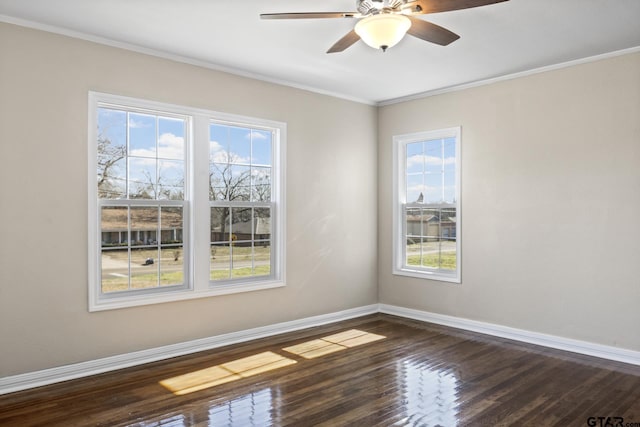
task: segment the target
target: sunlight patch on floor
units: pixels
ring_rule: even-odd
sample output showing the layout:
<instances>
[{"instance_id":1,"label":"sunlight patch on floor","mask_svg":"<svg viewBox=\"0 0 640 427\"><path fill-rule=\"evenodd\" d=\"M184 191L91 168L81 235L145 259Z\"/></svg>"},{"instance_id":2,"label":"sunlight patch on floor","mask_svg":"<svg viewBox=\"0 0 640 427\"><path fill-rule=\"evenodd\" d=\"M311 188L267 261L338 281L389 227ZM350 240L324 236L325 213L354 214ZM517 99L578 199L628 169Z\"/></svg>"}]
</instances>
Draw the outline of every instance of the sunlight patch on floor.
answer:
<instances>
[{"instance_id":1,"label":"sunlight patch on floor","mask_svg":"<svg viewBox=\"0 0 640 427\"><path fill-rule=\"evenodd\" d=\"M176 395L183 395L212 387L273 370L296 363L296 361L272 352L265 352L225 363L185 374L160 381L161 385L172 392Z\"/></svg>"},{"instance_id":2,"label":"sunlight patch on floor","mask_svg":"<svg viewBox=\"0 0 640 427\"><path fill-rule=\"evenodd\" d=\"M283 350L308 359L313 359L328 354L387 338L383 336L354 329L350 330L317 339L312 340L293 346L283 348Z\"/></svg>"}]
</instances>

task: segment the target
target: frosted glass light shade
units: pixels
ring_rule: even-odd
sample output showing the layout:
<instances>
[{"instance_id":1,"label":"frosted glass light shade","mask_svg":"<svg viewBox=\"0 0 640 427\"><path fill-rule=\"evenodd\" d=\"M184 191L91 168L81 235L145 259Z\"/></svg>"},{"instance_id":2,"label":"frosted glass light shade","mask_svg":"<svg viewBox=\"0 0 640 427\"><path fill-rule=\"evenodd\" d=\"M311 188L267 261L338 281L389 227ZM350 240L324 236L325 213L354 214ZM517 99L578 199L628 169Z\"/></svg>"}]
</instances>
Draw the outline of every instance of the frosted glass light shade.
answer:
<instances>
[{"instance_id":1,"label":"frosted glass light shade","mask_svg":"<svg viewBox=\"0 0 640 427\"><path fill-rule=\"evenodd\" d=\"M397 44L405 35L411 25L411 21L404 15L384 13L370 16L359 21L355 26L355 32L366 44L376 49L380 48L384 50Z\"/></svg>"}]
</instances>

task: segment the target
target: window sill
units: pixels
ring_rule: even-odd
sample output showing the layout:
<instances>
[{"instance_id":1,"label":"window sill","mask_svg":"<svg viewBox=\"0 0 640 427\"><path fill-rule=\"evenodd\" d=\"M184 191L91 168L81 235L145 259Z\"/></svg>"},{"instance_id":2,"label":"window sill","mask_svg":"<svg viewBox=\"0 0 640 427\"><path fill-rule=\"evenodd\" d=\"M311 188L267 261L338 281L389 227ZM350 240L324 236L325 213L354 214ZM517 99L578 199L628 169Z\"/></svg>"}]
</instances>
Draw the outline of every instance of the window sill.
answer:
<instances>
[{"instance_id":1,"label":"window sill","mask_svg":"<svg viewBox=\"0 0 640 427\"><path fill-rule=\"evenodd\" d=\"M392 272L393 275L405 276L410 277L430 280L447 282L459 284L461 283L460 273L446 273L431 271L416 270L404 268L402 269L398 269L394 268Z\"/></svg>"},{"instance_id":2,"label":"window sill","mask_svg":"<svg viewBox=\"0 0 640 427\"><path fill-rule=\"evenodd\" d=\"M120 298L112 298L93 301L89 301L89 312L94 312L148 305L180 301L193 299L255 291L276 288L285 286L285 283L281 280L266 281L245 283L218 285L211 285L209 288L200 290L185 289L161 293L124 296Z\"/></svg>"}]
</instances>

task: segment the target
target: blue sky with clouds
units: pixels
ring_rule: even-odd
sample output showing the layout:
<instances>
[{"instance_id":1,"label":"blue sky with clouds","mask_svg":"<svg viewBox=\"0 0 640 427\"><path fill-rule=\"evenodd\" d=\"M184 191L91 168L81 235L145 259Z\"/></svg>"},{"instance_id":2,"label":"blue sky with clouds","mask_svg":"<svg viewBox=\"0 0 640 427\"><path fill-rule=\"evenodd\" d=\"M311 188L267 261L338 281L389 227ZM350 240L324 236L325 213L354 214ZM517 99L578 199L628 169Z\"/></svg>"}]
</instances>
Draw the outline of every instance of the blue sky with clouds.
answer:
<instances>
[{"instance_id":1,"label":"blue sky with clouds","mask_svg":"<svg viewBox=\"0 0 640 427\"><path fill-rule=\"evenodd\" d=\"M109 139L114 146L126 147L128 156L128 168L125 160L122 160L110 171L113 183L120 187L123 196L128 181L130 194L135 194L152 183L158 191L158 185L173 191L182 191L185 167L185 150L186 124L185 120L148 114L136 113L107 108L98 108L98 130L101 135ZM272 157L272 135L269 130L253 129L217 123L211 123L210 128L210 163L233 163L231 169L234 174L250 173L253 182L270 180Z\"/></svg>"},{"instance_id":2,"label":"blue sky with clouds","mask_svg":"<svg viewBox=\"0 0 640 427\"><path fill-rule=\"evenodd\" d=\"M422 193L425 203L453 203L455 198L456 151L455 138L446 138L410 143L406 145L406 199L408 203L416 202Z\"/></svg>"}]
</instances>

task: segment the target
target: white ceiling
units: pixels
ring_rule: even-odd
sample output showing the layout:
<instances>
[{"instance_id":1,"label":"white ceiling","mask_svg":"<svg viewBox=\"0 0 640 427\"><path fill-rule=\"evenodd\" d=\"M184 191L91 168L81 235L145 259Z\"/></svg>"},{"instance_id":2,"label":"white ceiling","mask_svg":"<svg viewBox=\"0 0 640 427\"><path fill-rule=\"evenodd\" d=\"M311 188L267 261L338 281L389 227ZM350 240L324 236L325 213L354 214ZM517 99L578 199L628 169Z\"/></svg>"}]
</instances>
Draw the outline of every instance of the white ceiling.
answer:
<instances>
[{"instance_id":1,"label":"white ceiling","mask_svg":"<svg viewBox=\"0 0 640 427\"><path fill-rule=\"evenodd\" d=\"M113 44L123 43L133 49L150 49L159 54L224 70L369 103L376 103L631 48L640 48L640 0L513 0L484 7L420 16L460 35L460 39L445 48L408 36L385 53L371 48L360 41L342 53L326 54L328 48L354 27L354 19L260 20L259 13L325 11L355 11L355 0L69 0L0 0L0 20L40 28Z\"/></svg>"}]
</instances>

